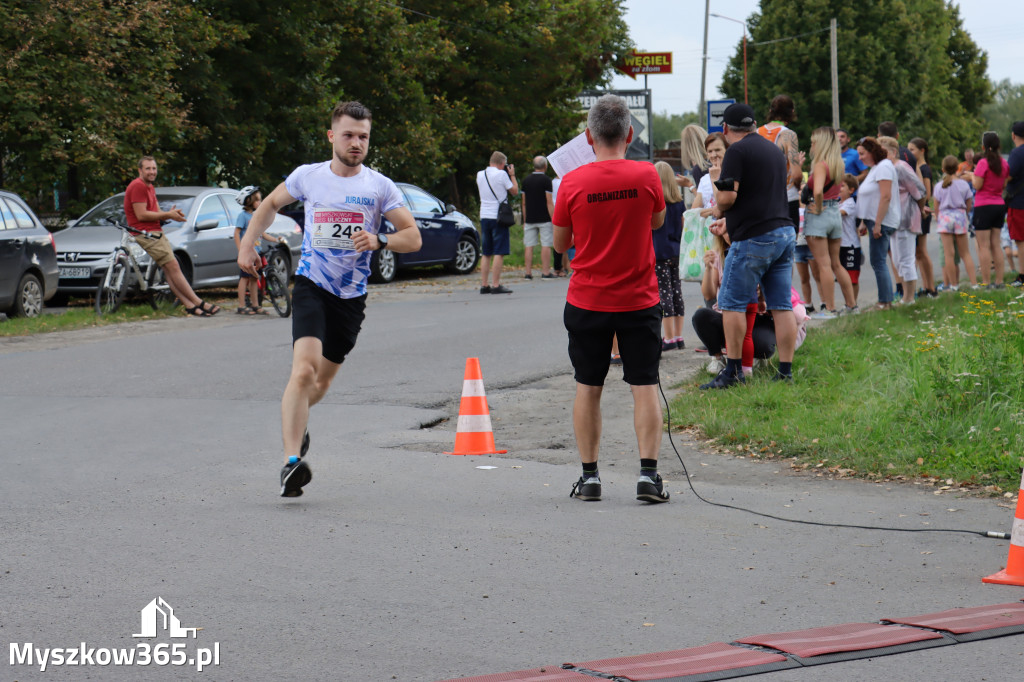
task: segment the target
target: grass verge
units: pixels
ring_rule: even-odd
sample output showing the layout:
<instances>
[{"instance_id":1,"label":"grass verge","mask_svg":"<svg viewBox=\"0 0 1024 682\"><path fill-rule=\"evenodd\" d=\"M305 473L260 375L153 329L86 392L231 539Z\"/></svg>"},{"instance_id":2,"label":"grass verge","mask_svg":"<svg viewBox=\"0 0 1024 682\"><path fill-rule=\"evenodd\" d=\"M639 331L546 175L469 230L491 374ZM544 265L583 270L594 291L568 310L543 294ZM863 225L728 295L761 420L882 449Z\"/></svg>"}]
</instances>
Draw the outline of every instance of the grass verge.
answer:
<instances>
[{"instance_id":1,"label":"grass verge","mask_svg":"<svg viewBox=\"0 0 1024 682\"><path fill-rule=\"evenodd\" d=\"M122 305L116 313L98 316L92 305L71 307L65 311L57 313L48 313L32 318L12 318L0 321L0 337L11 337L105 326L126 322L159 319L185 315L183 308L169 305L162 306L156 312L147 302L136 305Z\"/></svg>"},{"instance_id":2,"label":"grass verge","mask_svg":"<svg viewBox=\"0 0 1024 682\"><path fill-rule=\"evenodd\" d=\"M697 387L709 377L703 372L671 402L672 423L696 429L730 451L760 458L795 457L798 468L819 467L837 476L861 476L871 478L922 478L980 488L993 494L1018 490L1024 458L1024 293L1014 289L946 295L889 311L843 317L812 330L795 357L793 384L773 383L774 368L759 368L748 385L723 391L700 391Z\"/></svg>"}]
</instances>

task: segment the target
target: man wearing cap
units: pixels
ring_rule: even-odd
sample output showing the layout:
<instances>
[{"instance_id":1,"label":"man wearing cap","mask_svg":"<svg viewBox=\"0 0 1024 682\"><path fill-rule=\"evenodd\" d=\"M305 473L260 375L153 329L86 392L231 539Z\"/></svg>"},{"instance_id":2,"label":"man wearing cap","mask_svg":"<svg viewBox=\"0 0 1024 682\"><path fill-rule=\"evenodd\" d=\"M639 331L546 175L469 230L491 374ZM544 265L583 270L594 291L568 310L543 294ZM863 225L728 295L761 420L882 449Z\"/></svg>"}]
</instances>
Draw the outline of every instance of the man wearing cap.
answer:
<instances>
[{"instance_id":1,"label":"man wearing cap","mask_svg":"<svg viewBox=\"0 0 1024 682\"><path fill-rule=\"evenodd\" d=\"M1016 242L1018 263L1018 276L1012 284L1016 286L1024 286L1024 121L1015 121L1011 129L1011 136L1014 147L1008 158L1009 172L1005 193L1007 208L1007 222L1010 239Z\"/></svg>"},{"instance_id":2,"label":"man wearing cap","mask_svg":"<svg viewBox=\"0 0 1024 682\"><path fill-rule=\"evenodd\" d=\"M742 345L746 327L745 313L752 292L759 284L767 309L773 315L780 363L775 380L791 380L797 328L791 305L792 266L795 242L795 230L788 211L786 158L773 143L758 135L754 111L746 104L734 103L725 110L723 118L724 133L730 145L723 159L719 180L715 184L714 223L710 231L726 238L731 245L724 264L718 304L723 313L723 323L726 340L727 366L709 383L702 385L701 389L726 388L745 381L741 366Z\"/></svg>"}]
</instances>

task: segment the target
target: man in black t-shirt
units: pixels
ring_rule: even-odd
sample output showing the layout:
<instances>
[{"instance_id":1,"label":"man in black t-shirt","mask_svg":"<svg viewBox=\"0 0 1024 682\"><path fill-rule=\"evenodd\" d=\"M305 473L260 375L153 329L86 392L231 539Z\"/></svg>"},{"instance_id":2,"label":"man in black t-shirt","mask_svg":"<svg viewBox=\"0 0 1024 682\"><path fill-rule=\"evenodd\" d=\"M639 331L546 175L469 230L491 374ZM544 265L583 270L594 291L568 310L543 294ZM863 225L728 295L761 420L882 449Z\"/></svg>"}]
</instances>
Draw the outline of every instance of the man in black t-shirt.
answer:
<instances>
[{"instance_id":1,"label":"man in black t-shirt","mask_svg":"<svg viewBox=\"0 0 1024 682\"><path fill-rule=\"evenodd\" d=\"M777 146L758 134L753 110L745 104L735 103L726 108L723 117L724 133L730 144L723 159L719 179L715 184L715 199L713 233L727 238L731 245L724 264L717 304L722 311L726 343L727 365L712 382L702 385L701 389L722 388L745 382L741 366L742 345L746 329L746 312L748 304L755 300L757 285L774 320L780 361L776 380L791 380L797 327L792 310L791 289L795 233L789 214L786 158Z\"/></svg>"},{"instance_id":2,"label":"man in black t-shirt","mask_svg":"<svg viewBox=\"0 0 1024 682\"><path fill-rule=\"evenodd\" d=\"M533 248L540 245L541 249L542 278L554 278L551 268L553 239L553 231L551 219L554 209L552 179L546 174L547 162L545 156L536 156L533 161L534 172L524 179L521 187L522 209L524 224L524 238L525 279L532 279Z\"/></svg>"}]
</instances>

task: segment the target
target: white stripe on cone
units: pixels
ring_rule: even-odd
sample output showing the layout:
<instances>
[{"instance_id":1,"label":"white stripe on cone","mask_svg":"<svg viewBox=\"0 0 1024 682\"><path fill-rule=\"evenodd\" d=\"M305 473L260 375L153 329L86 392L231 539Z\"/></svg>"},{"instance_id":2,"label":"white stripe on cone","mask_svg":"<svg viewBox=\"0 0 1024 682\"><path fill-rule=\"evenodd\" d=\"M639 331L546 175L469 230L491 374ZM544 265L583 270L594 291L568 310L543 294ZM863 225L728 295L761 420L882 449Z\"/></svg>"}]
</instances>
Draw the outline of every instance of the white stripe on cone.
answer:
<instances>
[{"instance_id":1,"label":"white stripe on cone","mask_svg":"<svg viewBox=\"0 0 1024 682\"><path fill-rule=\"evenodd\" d=\"M484 385L483 381L478 379L479 380L464 380L462 396L465 397L480 397L485 396Z\"/></svg>"},{"instance_id":2,"label":"white stripe on cone","mask_svg":"<svg viewBox=\"0 0 1024 682\"><path fill-rule=\"evenodd\" d=\"M474 432L492 432L490 415L459 415L457 425L457 432L461 433Z\"/></svg>"},{"instance_id":3,"label":"white stripe on cone","mask_svg":"<svg viewBox=\"0 0 1024 682\"><path fill-rule=\"evenodd\" d=\"M1015 546L1024 548L1024 519L1015 518L1012 526L1010 543Z\"/></svg>"}]
</instances>

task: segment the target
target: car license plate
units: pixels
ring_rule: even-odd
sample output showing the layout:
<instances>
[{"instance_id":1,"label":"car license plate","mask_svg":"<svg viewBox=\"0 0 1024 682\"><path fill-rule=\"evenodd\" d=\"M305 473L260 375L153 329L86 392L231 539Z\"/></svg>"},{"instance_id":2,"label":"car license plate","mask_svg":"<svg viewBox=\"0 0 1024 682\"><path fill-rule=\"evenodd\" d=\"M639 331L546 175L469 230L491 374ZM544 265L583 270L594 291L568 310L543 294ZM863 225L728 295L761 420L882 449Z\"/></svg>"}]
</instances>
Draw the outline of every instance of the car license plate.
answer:
<instances>
[{"instance_id":1,"label":"car license plate","mask_svg":"<svg viewBox=\"0 0 1024 682\"><path fill-rule=\"evenodd\" d=\"M86 267L67 267L61 266L59 269L59 277L65 279L72 279L89 278L91 274L90 268Z\"/></svg>"}]
</instances>

